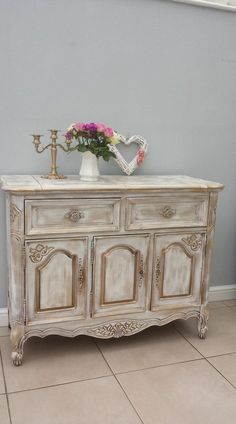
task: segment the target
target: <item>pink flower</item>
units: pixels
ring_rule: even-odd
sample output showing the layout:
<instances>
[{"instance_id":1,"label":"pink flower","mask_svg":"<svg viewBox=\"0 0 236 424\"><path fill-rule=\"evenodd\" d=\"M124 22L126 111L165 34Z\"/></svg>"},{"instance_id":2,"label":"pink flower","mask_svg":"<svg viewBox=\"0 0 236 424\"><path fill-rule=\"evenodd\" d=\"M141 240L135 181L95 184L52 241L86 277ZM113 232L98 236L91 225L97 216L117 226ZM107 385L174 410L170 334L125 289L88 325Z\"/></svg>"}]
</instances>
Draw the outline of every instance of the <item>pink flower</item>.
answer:
<instances>
[{"instance_id":1,"label":"pink flower","mask_svg":"<svg viewBox=\"0 0 236 424\"><path fill-rule=\"evenodd\" d=\"M69 131L67 131L65 135L66 136L66 140L71 140L72 136L71 132Z\"/></svg>"},{"instance_id":2,"label":"pink flower","mask_svg":"<svg viewBox=\"0 0 236 424\"><path fill-rule=\"evenodd\" d=\"M144 150L140 148L137 153L136 159L137 163L139 166L143 163L144 159Z\"/></svg>"},{"instance_id":3,"label":"pink flower","mask_svg":"<svg viewBox=\"0 0 236 424\"><path fill-rule=\"evenodd\" d=\"M76 122L73 126L76 131L81 130L85 129L84 128L84 124L79 122L77 124Z\"/></svg>"},{"instance_id":4,"label":"pink flower","mask_svg":"<svg viewBox=\"0 0 236 424\"><path fill-rule=\"evenodd\" d=\"M85 127L86 131L92 132L94 132L92 133L97 132L97 124L95 123L89 123L85 125L86 129Z\"/></svg>"},{"instance_id":5,"label":"pink flower","mask_svg":"<svg viewBox=\"0 0 236 424\"><path fill-rule=\"evenodd\" d=\"M113 135L113 129L108 127L107 127L104 132L105 136L108 137L112 137Z\"/></svg>"},{"instance_id":6,"label":"pink flower","mask_svg":"<svg viewBox=\"0 0 236 424\"><path fill-rule=\"evenodd\" d=\"M106 128L106 126L105 125L101 123L97 123L97 131L100 132L104 132Z\"/></svg>"}]
</instances>

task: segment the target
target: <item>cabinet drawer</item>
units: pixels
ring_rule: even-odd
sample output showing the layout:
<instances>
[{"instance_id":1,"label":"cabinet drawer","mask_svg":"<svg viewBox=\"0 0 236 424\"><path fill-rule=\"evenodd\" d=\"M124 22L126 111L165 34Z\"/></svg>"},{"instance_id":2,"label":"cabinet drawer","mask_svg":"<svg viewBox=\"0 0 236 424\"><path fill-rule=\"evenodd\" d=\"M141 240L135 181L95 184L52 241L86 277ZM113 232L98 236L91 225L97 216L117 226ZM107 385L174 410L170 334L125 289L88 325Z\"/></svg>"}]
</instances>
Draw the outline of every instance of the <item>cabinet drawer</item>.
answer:
<instances>
[{"instance_id":1,"label":"cabinet drawer","mask_svg":"<svg viewBox=\"0 0 236 424\"><path fill-rule=\"evenodd\" d=\"M114 231L119 229L120 203L120 199L116 199L71 199L49 200L26 200L25 207L25 229L26 235L59 234L84 232L89 231Z\"/></svg>"},{"instance_id":2,"label":"cabinet drawer","mask_svg":"<svg viewBox=\"0 0 236 424\"><path fill-rule=\"evenodd\" d=\"M153 197L133 198L127 198L126 229L130 230L135 229L146 229L170 227L207 226L208 201L208 196L198 196L194 195L178 196L177 195L171 196L160 196Z\"/></svg>"}]
</instances>

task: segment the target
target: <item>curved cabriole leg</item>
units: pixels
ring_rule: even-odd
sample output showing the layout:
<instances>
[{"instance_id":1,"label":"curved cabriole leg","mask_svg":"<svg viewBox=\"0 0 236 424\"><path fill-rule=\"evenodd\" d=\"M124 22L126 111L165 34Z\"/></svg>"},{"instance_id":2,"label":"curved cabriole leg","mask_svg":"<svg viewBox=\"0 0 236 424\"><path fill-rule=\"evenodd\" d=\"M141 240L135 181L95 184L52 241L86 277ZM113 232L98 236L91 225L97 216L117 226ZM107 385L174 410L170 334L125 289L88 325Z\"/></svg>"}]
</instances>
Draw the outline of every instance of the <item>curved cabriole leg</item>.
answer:
<instances>
[{"instance_id":1,"label":"curved cabriole leg","mask_svg":"<svg viewBox=\"0 0 236 424\"><path fill-rule=\"evenodd\" d=\"M205 339L206 338L206 334L208 329L207 323L208 323L209 316L209 312L207 307L206 306L202 306L201 309L198 324L198 334L201 339Z\"/></svg>"},{"instance_id":2,"label":"curved cabriole leg","mask_svg":"<svg viewBox=\"0 0 236 424\"><path fill-rule=\"evenodd\" d=\"M24 332L24 326L23 326L19 324L15 324L17 325L12 325L10 336L13 347L12 356L13 363L15 366L19 366L22 364L23 358L23 352Z\"/></svg>"},{"instance_id":3,"label":"curved cabriole leg","mask_svg":"<svg viewBox=\"0 0 236 424\"><path fill-rule=\"evenodd\" d=\"M13 351L12 354L12 360L14 365L16 366L20 366L22 364L23 358L23 352L22 350L18 351L20 350L17 351Z\"/></svg>"}]
</instances>

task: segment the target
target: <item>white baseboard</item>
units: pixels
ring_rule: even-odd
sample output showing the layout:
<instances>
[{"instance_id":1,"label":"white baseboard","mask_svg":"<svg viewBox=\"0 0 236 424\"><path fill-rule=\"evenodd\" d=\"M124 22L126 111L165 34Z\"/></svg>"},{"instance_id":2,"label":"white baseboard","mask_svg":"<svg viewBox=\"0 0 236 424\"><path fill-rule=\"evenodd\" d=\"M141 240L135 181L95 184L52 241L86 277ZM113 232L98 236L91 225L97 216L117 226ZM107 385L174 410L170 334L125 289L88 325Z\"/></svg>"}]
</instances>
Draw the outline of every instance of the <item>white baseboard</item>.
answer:
<instances>
[{"instance_id":1,"label":"white baseboard","mask_svg":"<svg viewBox=\"0 0 236 424\"><path fill-rule=\"evenodd\" d=\"M209 301L220 301L236 299L236 284L232 284L234 285L230 285L214 286L210 287L209 294Z\"/></svg>"},{"instance_id":2,"label":"white baseboard","mask_svg":"<svg viewBox=\"0 0 236 424\"><path fill-rule=\"evenodd\" d=\"M230 285L214 286L210 287L209 296L209 300L210 302L215 301L219 301L236 299L236 284L232 285ZM0 327L9 325L8 324L8 312L7 308L0 308Z\"/></svg>"},{"instance_id":3,"label":"white baseboard","mask_svg":"<svg viewBox=\"0 0 236 424\"><path fill-rule=\"evenodd\" d=\"M8 326L8 309L6 308L0 308L0 327L4 326Z\"/></svg>"}]
</instances>

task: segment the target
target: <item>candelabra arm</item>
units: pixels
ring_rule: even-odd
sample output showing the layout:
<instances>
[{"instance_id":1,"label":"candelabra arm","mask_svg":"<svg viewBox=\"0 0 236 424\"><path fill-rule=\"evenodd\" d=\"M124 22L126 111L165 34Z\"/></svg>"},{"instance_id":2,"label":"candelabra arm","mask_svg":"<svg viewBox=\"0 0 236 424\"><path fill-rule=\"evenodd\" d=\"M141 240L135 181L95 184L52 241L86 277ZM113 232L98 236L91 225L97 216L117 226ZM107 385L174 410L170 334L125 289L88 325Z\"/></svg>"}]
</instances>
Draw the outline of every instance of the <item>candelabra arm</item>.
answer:
<instances>
[{"instance_id":1,"label":"candelabra arm","mask_svg":"<svg viewBox=\"0 0 236 424\"><path fill-rule=\"evenodd\" d=\"M40 144L41 145L35 145L35 150L36 148L37 153L41 153L45 151L47 148L51 147L51 143L49 144L44 147Z\"/></svg>"},{"instance_id":2,"label":"candelabra arm","mask_svg":"<svg viewBox=\"0 0 236 424\"><path fill-rule=\"evenodd\" d=\"M64 152L70 152L74 149L72 148L68 145L66 147L60 144L57 144L57 146L61 148Z\"/></svg>"},{"instance_id":3,"label":"candelabra arm","mask_svg":"<svg viewBox=\"0 0 236 424\"><path fill-rule=\"evenodd\" d=\"M72 153L70 152L77 150L77 146L72 147L68 146L65 147L65 146L58 144L57 146L61 148L64 152L68 153Z\"/></svg>"}]
</instances>

